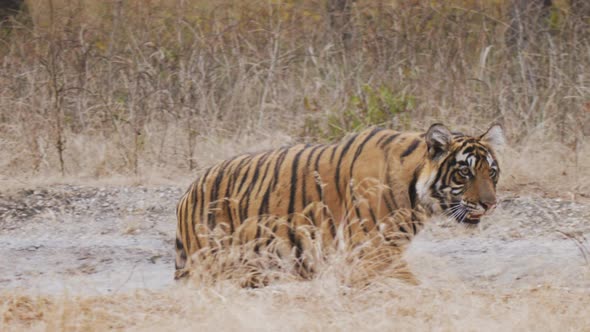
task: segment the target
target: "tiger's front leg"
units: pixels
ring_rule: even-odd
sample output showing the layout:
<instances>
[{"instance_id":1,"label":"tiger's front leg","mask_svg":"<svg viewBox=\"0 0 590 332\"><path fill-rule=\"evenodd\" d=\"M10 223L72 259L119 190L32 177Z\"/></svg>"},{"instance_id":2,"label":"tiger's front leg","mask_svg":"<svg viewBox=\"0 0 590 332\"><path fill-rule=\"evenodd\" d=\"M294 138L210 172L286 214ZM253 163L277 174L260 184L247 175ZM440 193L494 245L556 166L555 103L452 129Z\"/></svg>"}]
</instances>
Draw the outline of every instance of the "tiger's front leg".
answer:
<instances>
[{"instance_id":1,"label":"tiger's front leg","mask_svg":"<svg viewBox=\"0 0 590 332\"><path fill-rule=\"evenodd\" d=\"M367 248L363 250L361 261L367 271L367 277L376 277L380 276L393 277L412 285L418 285L420 282L411 271L407 263L403 258L404 253L413 238L422 229L424 215L418 210L404 209L400 209L391 216L382 219L378 222L375 235Z\"/></svg>"}]
</instances>

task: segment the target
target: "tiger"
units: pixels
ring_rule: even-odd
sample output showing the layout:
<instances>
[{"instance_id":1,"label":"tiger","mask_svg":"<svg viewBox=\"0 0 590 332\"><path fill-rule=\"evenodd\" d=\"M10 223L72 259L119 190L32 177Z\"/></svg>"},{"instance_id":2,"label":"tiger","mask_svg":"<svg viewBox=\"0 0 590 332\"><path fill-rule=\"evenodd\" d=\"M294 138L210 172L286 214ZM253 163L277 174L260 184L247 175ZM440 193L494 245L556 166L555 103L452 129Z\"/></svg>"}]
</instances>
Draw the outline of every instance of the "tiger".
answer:
<instances>
[{"instance_id":1,"label":"tiger","mask_svg":"<svg viewBox=\"0 0 590 332\"><path fill-rule=\"evenodd\" d=\"M402 253L407 244L423 227L426 220L435 215L445 215L467 226L477 225L483 216L489 215L497 205L496 187L501 173L496 153L506 142L501 124L493 124L480 136L470 136L451 131L443 124L435 123L425 132L403 132L377 127L372 127L346 137L339 142L330 144L298 144L264 152L239 155L206 169L202 175L193 182L177 204L175 279L180 279L190 274L194 254L207 248L232 246L262 239L254 248L279 240L281 244L275 248L280 257L294 256L306 272L312 270L313 245L309 241L318 240L327 247L343 234L346 241L354 247L375 236L379 236Z\"/></svg>"}]
</instances>

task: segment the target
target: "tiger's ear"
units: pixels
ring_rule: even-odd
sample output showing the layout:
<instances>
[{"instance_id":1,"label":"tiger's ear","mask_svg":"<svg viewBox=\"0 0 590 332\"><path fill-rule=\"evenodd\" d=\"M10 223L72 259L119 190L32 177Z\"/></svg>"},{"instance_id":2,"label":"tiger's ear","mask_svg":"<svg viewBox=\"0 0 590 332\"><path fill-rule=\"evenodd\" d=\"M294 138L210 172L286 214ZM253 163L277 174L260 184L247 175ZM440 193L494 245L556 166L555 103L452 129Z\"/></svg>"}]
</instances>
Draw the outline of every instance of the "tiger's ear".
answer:
<instances>
[{"instance_id":1,"label":"tiger's ear","mask_svg":"<svg viewBox=\"0 0 590 332\"><path fill-rule=\"evenodd\" d=\"M491 125L489 129L482 135L480 136L480 140L487 144L495 150L502 148L505 144L505 138L502 126L496 123Z\"/></svg>"},{"instance_id":2,"label":"tiger's ear","mask_svg":"<svg viewBox=\"0 0 590 332\"><path fill-rule=\"evenodd\" d=\"M449 146L452 140L452 135L450 131L443 125L439 123L435 123L427 131L425 139L427 144L428 150L429 155L432 160L437 160L447 153L449 149Z\"/></svg>"}]
</instances>

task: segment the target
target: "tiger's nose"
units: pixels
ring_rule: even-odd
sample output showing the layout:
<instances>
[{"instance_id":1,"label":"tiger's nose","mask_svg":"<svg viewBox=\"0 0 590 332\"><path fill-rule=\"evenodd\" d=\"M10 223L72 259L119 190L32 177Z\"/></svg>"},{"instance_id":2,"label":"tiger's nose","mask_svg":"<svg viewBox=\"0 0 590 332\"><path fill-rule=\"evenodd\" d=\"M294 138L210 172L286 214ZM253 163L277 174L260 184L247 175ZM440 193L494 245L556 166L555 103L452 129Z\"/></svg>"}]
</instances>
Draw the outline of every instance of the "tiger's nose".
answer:
<instances>
[{"instance_id":1,"label":"tiger's nose","mask_svg":"<svg viewBox=\"0 0 590 332\"><path fill-rule=\"evenodd\" d=\"M481 206L487 211L491 210L492 209L496 206L497 203L496 200L491 200L489 201L480 201Z\"/></svg>"}]
</instances>

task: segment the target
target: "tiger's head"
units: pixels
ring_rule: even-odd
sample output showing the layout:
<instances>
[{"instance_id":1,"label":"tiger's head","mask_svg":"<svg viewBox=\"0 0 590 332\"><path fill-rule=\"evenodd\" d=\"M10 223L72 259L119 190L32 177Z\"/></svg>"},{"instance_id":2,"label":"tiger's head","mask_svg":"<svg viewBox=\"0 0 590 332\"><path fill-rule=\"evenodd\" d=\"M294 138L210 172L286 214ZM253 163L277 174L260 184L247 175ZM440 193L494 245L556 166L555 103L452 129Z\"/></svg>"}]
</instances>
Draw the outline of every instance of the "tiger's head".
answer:
<instances>
[{"instance_id":1,"label":"tiger's head","mask_svg":"<svg viewBox=\"0 0 590 332\"><path fill-rule=\"evenodd\" d=\"M418 180L416 188L421 202L425 203L433 211L440 211L459 222L474 225L479 223L481 217L492 212L497 204L496 187L500 174L500 170L495 151L503 145L505 141L502 127L497 124L492 125L487 131L480 136L468 136L458 133L451 133L443 124L433 124L425 135L425 139L427 147L427 158L422 172Z\"/></svg>"}]
</instances>

